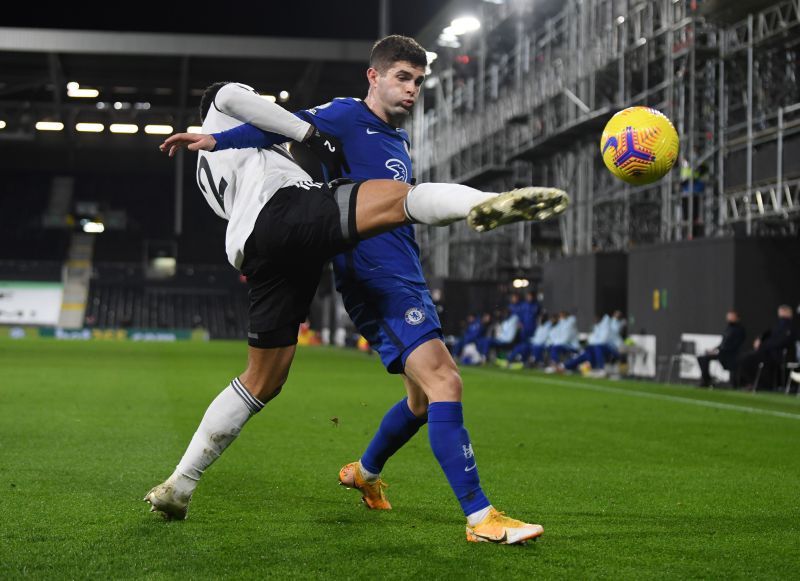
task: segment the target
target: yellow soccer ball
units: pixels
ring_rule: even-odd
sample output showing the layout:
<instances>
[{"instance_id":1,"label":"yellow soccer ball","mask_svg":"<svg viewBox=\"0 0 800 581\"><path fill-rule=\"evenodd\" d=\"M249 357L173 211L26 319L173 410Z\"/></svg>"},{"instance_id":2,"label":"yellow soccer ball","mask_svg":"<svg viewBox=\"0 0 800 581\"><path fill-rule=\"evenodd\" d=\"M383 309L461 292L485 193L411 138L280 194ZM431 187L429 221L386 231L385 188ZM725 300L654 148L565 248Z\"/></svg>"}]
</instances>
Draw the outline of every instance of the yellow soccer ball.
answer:
<instances>
[{"instance_id":1,"label":"yellow soccer ball","mask_svg":"<svg viewBox=\"0 0 800 581\"><path fill-rule=\"evenodd\" d=\"M678 134L669 119L659 111L648 107L634 106L623 110L617 113L609 120L602 134L600 146L604 163L611 173L629 184L642 185L652 183L660 179L669 172L677 160L680 148Z\"/></svg>"}]
</instances>

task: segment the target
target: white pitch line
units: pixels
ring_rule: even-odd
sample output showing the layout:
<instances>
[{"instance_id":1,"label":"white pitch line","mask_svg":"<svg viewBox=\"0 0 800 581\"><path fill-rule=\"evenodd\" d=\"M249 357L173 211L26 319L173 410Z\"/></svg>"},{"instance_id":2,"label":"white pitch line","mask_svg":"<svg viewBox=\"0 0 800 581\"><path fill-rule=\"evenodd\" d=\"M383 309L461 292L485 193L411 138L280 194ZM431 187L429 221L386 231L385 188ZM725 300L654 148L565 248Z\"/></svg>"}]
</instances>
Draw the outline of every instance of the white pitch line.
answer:
<instances>
[{"instance_id":1,"label":"white pitch line","mask_svg":"<svg viewBox=\"0 0 800 581\"><path fill-rule=\"evenodd\" d=\"M800 420L800 414L765 409L683 397L656 393L637 391L587 383L580 383L568 381L542 379L534 376L516 376L488 370L474 369L480 373L490 374L518 380L532 380L538 383L556 386L562 386L599 392L624 395L682 403L704 407L749 413L766 415L791 419Z\"/></svg>"}]
</instances>

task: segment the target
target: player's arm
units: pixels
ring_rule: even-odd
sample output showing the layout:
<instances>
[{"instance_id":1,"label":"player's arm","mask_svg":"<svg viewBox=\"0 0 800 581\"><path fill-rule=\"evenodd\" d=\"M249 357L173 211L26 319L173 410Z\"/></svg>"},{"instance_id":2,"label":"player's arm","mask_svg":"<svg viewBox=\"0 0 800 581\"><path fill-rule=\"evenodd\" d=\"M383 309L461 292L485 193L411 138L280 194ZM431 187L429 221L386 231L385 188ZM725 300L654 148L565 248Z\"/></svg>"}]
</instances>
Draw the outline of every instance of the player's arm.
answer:
<instances>
[{"instance_id":1,"label":"player's arm","mask_svg":"<svg viewBox=\"0 0 800 581\"><path fill-rule=\"evenodd\" d=\"M234 128L211 134L215 141L214 149L210 151L222 151L227 149L258 148L266 148L289 141L286 136L270 131L266 131L248 123L245 123ZM295 116L303 120L316 127L310 114L305 111L294 112Z\"/></svg>"},{"instance_id":2,"label":"player's arm","mask_svg":"<svg viewBox=\"0 0 800 581\"><path fill-rule=\"evenodd\" d=\"M317 128L321 131L342 140L347 130L351 125L350 120L353 109L354 103L349 103L344 100L336 100L312 109L298 111L293 114L301 123L305 122ZM220 151L233 148L265 148L288 141L285 136L247 122L237 127L212 134L215 142L213 151ZM267 102L272 107L283 110L280 106Z\"/></svg>"},{"instance_id":3,"label":"player's arm","mask_svg":"<svg viewBox=\"0 0 800 581\"><path fill-rule=\"evenodd\" d=\"M215 98L215 105L221 112L264 131L276 133L308 146L312 151L328 169L330 173L338 175L342 166L349 172L340 141L333 136L322 132L313 124L294 115L282 107L261 97L254 92L234 83L230 83L219 90Z\"/></svg>"},{"instance_id":4,"label":"player's arm","mask_svg":"<svg viewBox=\"0 0 800 581\"><path fill-rule=\"evenodd\" d=\"M351 103L346 100L335 100L323 105L307 110L298 111L293 114L301 122L305 122L317 128L320 132L328 134L342 140L346 132L351 126L351 117L355 103ZM215 140L214 152L234 148L265 148L288 141L282 135L250 123L246 123L240 126L224 131L212 134ZM271 106L283 110L280 106L267 102Z\"/></svg>"},{"instance_id":5,"label":"player's arm","mask_svg":"<svg viewBox=\"0 0 800 581\"><path fill-rule=\"evenodd\" d=\"M222 151L227 149L256 148L265 148L284 143L288 141L287 137L273 132L262 130L252 125L245 123L234 128L212 134L212 136L216 141L216 145L214 151Z\"/></svg>"},{"instance_id":6,"label":"player's arm","mask_svg":"<svg viewBox=\"0 0 800 581\"><path fill-rule=\"evenodd\" d=\"M264 99L254 92L243 86L235 83L230 83L220 88L215 97L214 103L219 111L242 122L247 123L261 130L276 133L298 142L304 142L314 133L315 129L311 124L297 117L279 105Z\"/></svg>"},{"instance_id":7,"label":"player's arm","mask_svg":"<svg viewBox=\"0 0 800 581\"><path fill-rule=\"evenodd\" d=\"M215 106L223 113L250 125L232 129L233 134L221 135L225 132L216 135L193 134L177 134L170 137L159 147L163 151L168 151L171 157L179 147L186 145L190 150L216 151L233 147L267 147L291 139L307 145L328 169L331 175L338 175L342 167L349 171L342 149L341 143L334 137L321 132L312 124L292 114L278 105L263 99L254 92L238 84L230 83L219 90L214 101Z\"/></svg>"},{"instance_id":8,"label":"player's arm","mask_svg":"<svg viewBox=\"0 0 800 581\"><path fill-rule=\"evenodd\" d=\"M180 133L170 136L158 148L163 152L167 152L171 158L181 146L185 146L191 151L205 151L214 152L229 149L256 148L266 148L289 141L286 136L264 131L248 124L244 124L222 132L211 134ZM350 171L340 143L336 138L320 132L315 129L314 133L304 142L324 165L329 176L333 177L341 174L341 170Z\"/></svg>"},{"instance_id":9,"label":"player's arm","mask_svg":"<svg viewBox=\"0 0 800 581\"><path fill-rule=\"evenodd\" d=\"M213 152L231 149L258 148L266 148L289 141L287 137L276 133L263 131L249 124L243 124L234 128L217 133L207 134L194 133L196 134L183 133L173 134L158 147L172 157L181 146L185 146L191 151L206 151Z\"/></svg>"}]
</instances>

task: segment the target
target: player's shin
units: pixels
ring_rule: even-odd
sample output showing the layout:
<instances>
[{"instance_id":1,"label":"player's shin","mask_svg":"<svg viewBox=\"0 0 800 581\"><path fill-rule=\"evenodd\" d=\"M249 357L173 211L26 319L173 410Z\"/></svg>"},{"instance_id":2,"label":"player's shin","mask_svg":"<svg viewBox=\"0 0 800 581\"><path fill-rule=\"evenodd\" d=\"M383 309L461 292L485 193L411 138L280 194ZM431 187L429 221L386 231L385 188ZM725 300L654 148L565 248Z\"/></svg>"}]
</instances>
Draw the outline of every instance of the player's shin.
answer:
<instances>
[{"instance_id":1,"label":"player's shin","mask_svg":"<svg viewBox=\"0 0 800 581\"><path fill-rule=\"evenodd\" d=\"M221 392L209 406L194 435L186 451L169 480L174 486L179 495L187 497L191 495L203 473L235 439L245 424L252 416L263 408L264 403L257 399L235 378L228 387Z\"/></svg>"},{"instance_id":2,"label":"player's shin","mask_svg":"<svg viewBox=\"0 0 800 581\"><path fill-rule=\"evenodd\" d=\"M361 465L368 474L361 474L369 480L369 476L377 477L382 470L387 460L409 440L427 421L427 415L420 417L415 416L408 407L408 399L405 398L392 407L385 415L375 435L360 460Z\"/></svg>"},{"instance_id":3,"label":"player's shin","mask_svg":"<svg viewBox=\"0 0 800 581\"><path fill-rule=\"evenodd\" d=\"M405 203L405 214L412 222L438 226L443 226L465 218L473 207L489 199L497 196L497 194L484 192L463 185L443 183L423 183L411 188L406 196Z\"/></svg>"},{"instance_id":4,"label":"player's shin","mask_svg":"<svg viewBox=\"0 0 800 581\"><path fill-rule=\"evenodd\" d=\"M468 433L463 424L463 411L461 402L433 402L428 407L428 424L430 443L434 454L446 476L465 514L470 521L479 522L491 505L481 488L475 459Z\"/></svg>"}]
</instances>

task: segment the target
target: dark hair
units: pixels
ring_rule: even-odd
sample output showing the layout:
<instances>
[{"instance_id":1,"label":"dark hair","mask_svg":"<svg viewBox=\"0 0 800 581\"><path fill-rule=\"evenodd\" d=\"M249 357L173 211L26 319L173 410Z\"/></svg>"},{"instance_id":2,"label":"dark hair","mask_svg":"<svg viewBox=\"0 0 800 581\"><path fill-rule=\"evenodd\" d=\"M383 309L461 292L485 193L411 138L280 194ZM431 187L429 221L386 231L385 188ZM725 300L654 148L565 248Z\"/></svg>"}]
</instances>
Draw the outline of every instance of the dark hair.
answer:
<instances>
[{"instance_id":1,"label":"dark hair","mask_svg":"<svg viewBox=\"0 0 800 581\"><path fill-rule=\"evenodd\" d=\"M427 67L427 58L425 50L417 41L409 37L398 35L390 35L376 42L372 49L370 57L370 66L383 73L395 63L399 61L406 61L416 66L423 68Z\"/></svg>"},{"instance_id":2,"label":"dark hair","mask_svg":"<svg viewBox=\"0 0 800 581\"><path fill-rule=\"evenodd\" d=\"M217 82L207 87L202 95L200 105L200 115L201 121L204 121L207 114L219 90L230 82Z\"/></svg>"}]
</instances>

